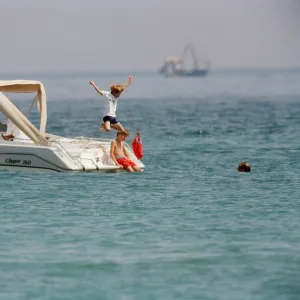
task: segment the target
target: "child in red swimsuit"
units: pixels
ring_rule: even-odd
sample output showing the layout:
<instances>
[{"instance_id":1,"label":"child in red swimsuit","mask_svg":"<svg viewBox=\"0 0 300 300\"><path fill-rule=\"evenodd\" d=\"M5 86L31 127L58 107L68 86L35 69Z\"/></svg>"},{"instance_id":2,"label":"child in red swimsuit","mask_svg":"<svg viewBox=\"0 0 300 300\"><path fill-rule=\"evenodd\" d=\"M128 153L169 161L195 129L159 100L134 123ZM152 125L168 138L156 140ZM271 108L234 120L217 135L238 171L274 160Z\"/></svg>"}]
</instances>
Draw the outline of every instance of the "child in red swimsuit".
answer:
<instances>
[{"instance_id":1,"label":"child in red swimsuit","mask_svg":"<svg viewBox=\"0 0 300 300\"><path fill-rule=\"evenodd\" d=\"M111 142L110 153L111 159L115 162L116 166L118 166L123 169L127 170L129 172L141 172L141 169L132 161L128 158L129 156L125 146L125 140L128 135L126 132L118 132L117 135L116 139Z\"/></svg>"}]
</instances>

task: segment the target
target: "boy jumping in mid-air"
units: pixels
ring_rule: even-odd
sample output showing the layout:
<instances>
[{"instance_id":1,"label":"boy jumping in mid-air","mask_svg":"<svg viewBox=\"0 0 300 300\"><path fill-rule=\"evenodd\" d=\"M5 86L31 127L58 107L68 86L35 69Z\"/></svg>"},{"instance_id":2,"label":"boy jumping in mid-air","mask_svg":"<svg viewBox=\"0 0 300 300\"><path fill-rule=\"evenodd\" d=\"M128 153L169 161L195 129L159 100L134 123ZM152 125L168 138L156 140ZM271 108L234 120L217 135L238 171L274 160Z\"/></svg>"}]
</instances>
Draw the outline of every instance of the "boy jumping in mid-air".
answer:
<instances>
[{"instance_id":1,"label":"boy jumping in mid-air","mask_svg":"<svg viewBox=\"0 0 300 300\"><path fill-rule=\"evenodd\" d=\"M118 131L119 132L124 132L127 134L129 134L127 130L123 128L123 127L117 119L116 115L116 111L118 102L118 97L120 97L121 93L125 90L132 81L134 77L130 76L127 83L123 85L119 84L115 84L110 86L111 92L101 90L97 88L93 81L90 81L90 83L100 95L105 97L105 107L103 121L102 125L99 127L99 131L102 131L103 129L108 132L112 128Z\"/></svg>"}]
</instances>

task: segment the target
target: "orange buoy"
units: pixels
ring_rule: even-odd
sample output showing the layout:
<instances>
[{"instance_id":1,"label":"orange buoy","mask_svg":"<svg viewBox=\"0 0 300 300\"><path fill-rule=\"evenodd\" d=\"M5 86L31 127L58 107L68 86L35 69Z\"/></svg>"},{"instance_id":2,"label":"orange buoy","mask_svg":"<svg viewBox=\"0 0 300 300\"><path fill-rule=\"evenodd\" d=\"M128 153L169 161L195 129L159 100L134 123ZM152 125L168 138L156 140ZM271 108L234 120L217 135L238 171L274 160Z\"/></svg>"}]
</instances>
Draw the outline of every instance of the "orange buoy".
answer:
<instances>
[{"instance_id":1,"label":"orange buoy","mask_svg":"<svg viewBox=\"0 0 300 300\"><path fill-rule=\"evenodd\" d=\"M143 147L139 132L137 132L135 137L132 142L132 148L134 153L137 158L138 159L140 160L143 156Z\"/></svg>"}]
</instances>

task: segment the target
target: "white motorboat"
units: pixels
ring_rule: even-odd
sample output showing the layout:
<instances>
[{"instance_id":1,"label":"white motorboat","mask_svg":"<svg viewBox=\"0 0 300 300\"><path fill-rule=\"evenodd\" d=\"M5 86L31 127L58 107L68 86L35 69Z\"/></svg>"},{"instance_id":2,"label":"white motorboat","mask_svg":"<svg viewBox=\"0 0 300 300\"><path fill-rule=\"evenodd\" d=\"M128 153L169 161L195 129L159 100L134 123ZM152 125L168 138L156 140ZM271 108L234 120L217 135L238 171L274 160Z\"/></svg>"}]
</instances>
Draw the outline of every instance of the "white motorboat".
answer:
<instances>
[{"instance_id":1,"label":"white motorboat","mask_svg":"<svg viewBox=\"0 0 300 300\"><path fill-rule=\"evenodd\" d=\"M29 138L27 140L16 137L11 140L0 139L0 170L54 171L59 172L73 171L90 172L118 172L123 170L115 165L110 156L110 146L111 140L108 139L81 137L68 138L46 133L47 113L46 95L44 87L42 83L38 81L18 80L11 81L0 81L0 111L20 130ZM37 104L40 115L40 127L38 130L29 120L2 92L17 93L35 93L36 96L33 102ZM141 169L145 168L144 164L137 159L129 144L125 144L130 157ZM2 124L2 131L6 124Z\"/></svg>"}]
</instances>

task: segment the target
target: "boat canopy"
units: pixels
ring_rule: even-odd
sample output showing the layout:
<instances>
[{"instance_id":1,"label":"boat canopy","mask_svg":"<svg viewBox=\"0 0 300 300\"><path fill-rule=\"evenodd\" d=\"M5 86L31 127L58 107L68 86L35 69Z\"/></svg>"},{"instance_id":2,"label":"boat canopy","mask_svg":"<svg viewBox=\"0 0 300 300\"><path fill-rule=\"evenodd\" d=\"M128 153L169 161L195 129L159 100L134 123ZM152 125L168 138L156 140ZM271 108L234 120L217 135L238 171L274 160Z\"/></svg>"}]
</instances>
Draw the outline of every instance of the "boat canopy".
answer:
<instances>
[{"instance_id":1,"label":"boat canopy","mask_svg":"<svg viewBox=\"0 0 300 300\"><path fill-rule=\"evenodd\" d=\"M42 83L38 81L21 80L17 80L3 81L0 80L0 110L2 112L22 131L34 142L40 145L47 145L48 143L44 136L45 130L46 129L47 115L46 96L44 87ZM33 102L37 102L37 106L40 113L40 132L19 109L3 94L1 92L18 93L36 93L36 96Z\"/></svg>"}]
</instances>

